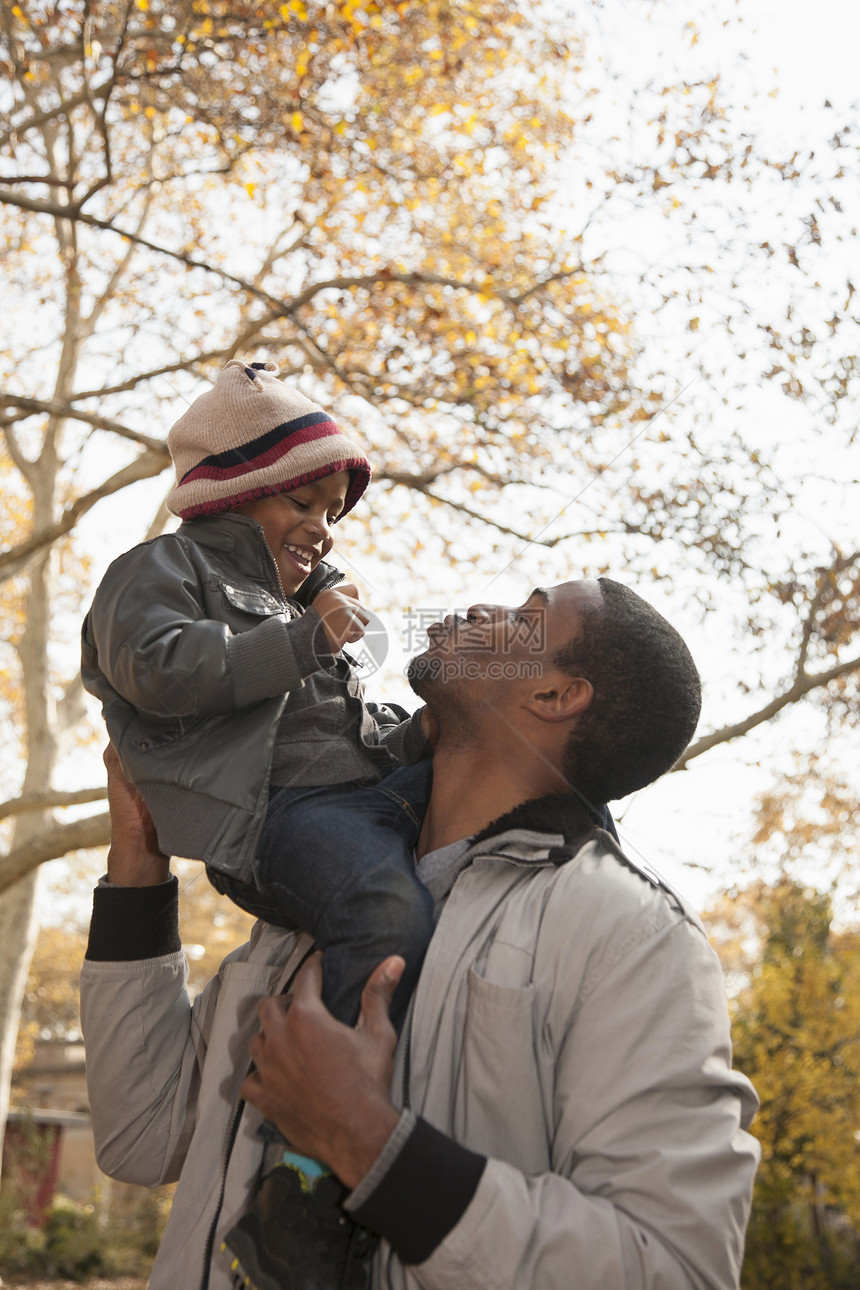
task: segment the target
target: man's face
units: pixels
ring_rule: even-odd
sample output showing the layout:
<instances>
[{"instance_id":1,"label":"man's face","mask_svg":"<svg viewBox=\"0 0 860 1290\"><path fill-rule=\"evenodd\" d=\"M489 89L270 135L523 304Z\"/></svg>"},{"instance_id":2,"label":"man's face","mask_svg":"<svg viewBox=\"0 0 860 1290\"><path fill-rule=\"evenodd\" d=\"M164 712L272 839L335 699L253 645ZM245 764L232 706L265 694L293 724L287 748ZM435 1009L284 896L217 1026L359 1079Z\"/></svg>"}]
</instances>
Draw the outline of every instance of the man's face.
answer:
<instances>
[{"instance_id":1,"label":"man's face","mask_svg":"<svg viewBox=\"0 0 860 1290\"><path fill-rule=\"evenodd\" d=\"M454 614L428 628L429 647L410 661L406 674L413 689L422 698L478 695L488 687L510 691L541 678L559 649L581 632L584 614L600 606L601 595L597 581L570 582L550 589L536 588L520 607L474 604L463 618Z\"/></svg>"}]
</instances>

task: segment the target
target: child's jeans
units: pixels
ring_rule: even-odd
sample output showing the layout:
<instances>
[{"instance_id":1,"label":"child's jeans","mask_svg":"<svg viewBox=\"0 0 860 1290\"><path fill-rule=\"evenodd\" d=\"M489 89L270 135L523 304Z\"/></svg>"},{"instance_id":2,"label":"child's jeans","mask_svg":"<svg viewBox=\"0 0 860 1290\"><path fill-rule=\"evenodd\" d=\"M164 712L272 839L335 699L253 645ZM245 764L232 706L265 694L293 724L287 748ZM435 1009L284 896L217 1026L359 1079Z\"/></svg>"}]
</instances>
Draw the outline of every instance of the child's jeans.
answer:
<instances>
[{"instance_id":1,"label":"child's jeans","mask_svg":"<svg viewBox=\"0 0 860 1290\"><path fill-rule=\"evenodd\" d=\"M273 788L257 853L257 885L208 870L214 886L248 912L269 923L309 932L323 951L323 1000L335 1017L351 1026L358 1020L361 993L369 975L387 955L400 954L407 964L392 1003L391 1020L399 1031L434 928L432 898L415 874L414 851L430 792L433 764L428 760L397 769L374 786L343 785L314 788Z\"/></svg>"}]
</instances>

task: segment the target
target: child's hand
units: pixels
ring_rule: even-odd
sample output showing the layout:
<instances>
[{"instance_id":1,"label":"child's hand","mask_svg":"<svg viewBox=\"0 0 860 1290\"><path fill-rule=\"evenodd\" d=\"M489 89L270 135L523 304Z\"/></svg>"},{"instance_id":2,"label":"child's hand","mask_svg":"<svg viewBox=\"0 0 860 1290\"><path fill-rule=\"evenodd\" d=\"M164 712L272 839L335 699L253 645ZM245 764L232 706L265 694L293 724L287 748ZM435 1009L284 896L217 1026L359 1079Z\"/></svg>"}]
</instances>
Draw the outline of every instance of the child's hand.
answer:
<instances>
[{"instance_id":1,"label":"child's hand","mask_svg":"<svg viewBox=\"0 0 860 1290\"><path fill-rule=\"evenodd\" d=\"M329 647L333 653L337 653L345 644L357 642L364 635L365 627L369 621L369 614L360 603L358 589L353 584L340 584L339 586L323 590L312 600L312 607L319 615L322 621Z\"/></svg>"}]
</instances>

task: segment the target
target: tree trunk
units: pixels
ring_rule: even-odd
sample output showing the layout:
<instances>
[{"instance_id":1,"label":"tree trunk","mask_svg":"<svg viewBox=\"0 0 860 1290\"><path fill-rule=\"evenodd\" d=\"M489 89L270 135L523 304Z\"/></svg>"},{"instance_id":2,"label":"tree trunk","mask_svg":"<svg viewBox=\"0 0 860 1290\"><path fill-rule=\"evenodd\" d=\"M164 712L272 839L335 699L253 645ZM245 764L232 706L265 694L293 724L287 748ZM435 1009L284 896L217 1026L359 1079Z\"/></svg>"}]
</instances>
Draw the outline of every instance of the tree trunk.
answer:
<instances>
[{"instance_id":1,"label":"tree trunk","mask_svg":"<svg viewBox=\"0 0 860 1290\"><path fill-rule=\"evenodd\" d=\"M57 753L56 706L52 698L49 662L49 637L51 622L51 582L55 557L51 552L33 567L26 601L24 629L18 650L22 674L27 735L27 765L22 791L26 793L50 789ZM37 875L32 873L8 890L0 901L0 1081L0 1160L8 1106L16 1041L22 1001L38 930ZM53 512L56 483L56 463L50 438L46 442L38 468L33 473L34 525L45 521ZM12 848L40 833L51 819L50 812L34 811L17 820L12 835Z\"/></svg>"},{"instance_id":2,"label":"tree trunk","mask_svg":"<svg viewBox=\"0 0 860 1290\"><path fill-rule=\"evenodd\" d=\"M9 1107L11 1077L22 1001L38 930L36 895L38 883L38 871L34 871L0 896L0 1147Z\"/></svg>"}]
</instances>

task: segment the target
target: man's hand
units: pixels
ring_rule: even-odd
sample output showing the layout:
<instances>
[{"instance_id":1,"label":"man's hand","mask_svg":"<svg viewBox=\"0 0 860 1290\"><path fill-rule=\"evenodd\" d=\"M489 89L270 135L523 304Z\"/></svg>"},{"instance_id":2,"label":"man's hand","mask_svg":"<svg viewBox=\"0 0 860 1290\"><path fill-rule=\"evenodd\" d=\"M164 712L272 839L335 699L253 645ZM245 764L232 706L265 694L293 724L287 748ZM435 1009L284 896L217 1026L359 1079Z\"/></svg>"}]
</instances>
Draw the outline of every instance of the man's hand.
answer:
<instances>
[{"instance_id":1,"label":"man's hand","mask_svg":"<svg viewBox=\"0 0 860 1290\"><path fill-rule=\"evenodd\" d=\"M361 1014L354 1029L340 1024L322 1004L322 955L317 952L301 967L290 995L263 999L258 1009L262 1029L250 1042L250 1053L257 1067L241 1084L241 1096L274 1122L294 1149L324 1161L347 1187L354 1188L371 1167L400 1117L389 1096L396 1036L389 1019L389 1006L405 964L399 956L385 959L370 976L362 994Z\"/></svg>"},{"instance_id":2,"label":"man's hand","mask_svg":"<svg viewBox=\"0 0 860 1290\"><path fill-rule=\"evenodd\" d=\"M322 591L313 599L311 606L321 617L330 651L338 653L344 644L356 642L362 638L370 616L360 602L358 589L352 584L345 583Z\"/></svg>"},{"instance_id":3,"label":"man's hand","mask_svg":"<svg viewBox=\"0 0 860 1290\"><path fill-rule=\"evenodd\" d=\"M108 802L111 821L111 844L108 856L108 880L118 886L140 887L154 885L166 881L169 876L169 859L159 851L155 828L148 810L141 796L124 776L118 756L110 743L102 755L107 771Z\"/></svg>"}]
</instances>

